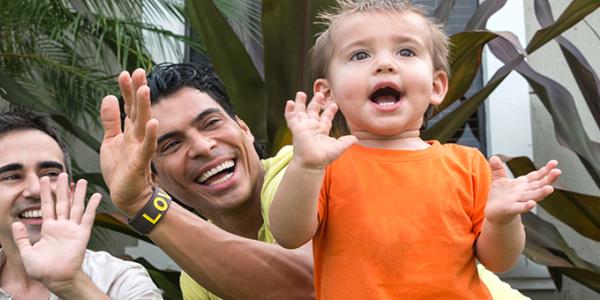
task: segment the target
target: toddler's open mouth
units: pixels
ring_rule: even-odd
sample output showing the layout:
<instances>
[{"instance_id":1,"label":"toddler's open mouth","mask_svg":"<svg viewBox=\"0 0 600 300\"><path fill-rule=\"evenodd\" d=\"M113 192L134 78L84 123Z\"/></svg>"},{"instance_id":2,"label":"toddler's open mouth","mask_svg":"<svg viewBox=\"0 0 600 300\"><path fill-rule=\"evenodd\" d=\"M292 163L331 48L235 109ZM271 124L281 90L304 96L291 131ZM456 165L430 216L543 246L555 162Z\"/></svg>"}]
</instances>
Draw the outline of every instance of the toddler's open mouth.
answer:
<instances>
[{"instance_id":1,"label":"toddler's open mouth","mask_svg":"<svg viewBox=\"0 0 600 300\"><path fill-rule=\"evenodd\" d=\"M377 89L373 92L369 98L370 100L380 106L391 106L400 100L402 96L401 92L392 87L384 87Z\"/></svg>"}]
</instances>

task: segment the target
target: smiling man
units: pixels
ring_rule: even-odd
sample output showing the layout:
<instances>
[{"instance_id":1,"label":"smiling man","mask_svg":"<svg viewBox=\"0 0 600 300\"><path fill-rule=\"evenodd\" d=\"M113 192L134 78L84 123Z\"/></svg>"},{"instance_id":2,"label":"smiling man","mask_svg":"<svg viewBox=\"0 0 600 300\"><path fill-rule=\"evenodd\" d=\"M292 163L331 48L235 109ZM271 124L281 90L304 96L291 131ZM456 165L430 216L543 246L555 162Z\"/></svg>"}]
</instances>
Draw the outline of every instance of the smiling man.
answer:
<instances>
[{"instance_id":1,"label":"smiling man","mask_svg":"<svg viewBox=\"0 0 600 300\"><path fill-rule=\"evenodd\" d=\"M46 118L35 113L19 109L0 113L0 246L0 300L21 299L162 299L161 295L143 267L136 263L122 261L104 252L86 251L95 210L100 200L100 194L92 195L87 210L84 206L86 182L81 179L71 192L66 172L70 173L69 157L55 130L50 127Z\"/></svg>"},{"instance_id":2,"label":"smiling man","mask_svg":"<svg viewBox=\"0 0 600 300\"><path fill-rule=\"evenodd\" d=\"M264 217L284 168L292 157L288 147L273 158L261 160L259 156L260 149L246 124L235 115L220 80L209 66L192 64L157 65L147 77L142 69L136 70L131 77L126 71L121 74L119 82L125 103L125 129L122 133L118 101L114 96L108 96L103 100L101 113L105 134L101 150L101 167L114 203L132 218L133 228L146 234L184 270L181 280L182 290L186 299L309 299L314 297L312 282L312 257L310 244L296 250L287 250L275 244ZM155 198L159 187L209 220L206 221L174 202L166 209L162 198Z\"/></svg>"}]
</instances>

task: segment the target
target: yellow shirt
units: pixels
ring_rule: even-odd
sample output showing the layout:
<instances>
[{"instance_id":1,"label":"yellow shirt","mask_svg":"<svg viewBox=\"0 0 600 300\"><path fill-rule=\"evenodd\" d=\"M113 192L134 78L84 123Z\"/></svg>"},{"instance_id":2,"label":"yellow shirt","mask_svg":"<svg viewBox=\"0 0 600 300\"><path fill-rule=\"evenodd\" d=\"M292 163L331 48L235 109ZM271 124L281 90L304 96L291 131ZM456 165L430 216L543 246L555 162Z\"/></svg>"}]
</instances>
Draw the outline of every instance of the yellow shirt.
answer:
<instances>
[{"instance_id":1,"label":"yellow shirt","mask_svg":"<svg viewBox=\"0 0 600 300\"><path fill-rule=\"evenodd\" d=\"M257 240L271 244L275 243L274 239L268 224L268 218L269 208L273 200L275 193L284 173L285 168L292 158L292 146L286 146L279 151L276 156L262 161L265 172L264 181L261 193L261 206L264 223L259 230ZM180 286L184 299L188 300L219 300L221 299L208 291L193 280L189 275L182 271L180 279Z\"/></svg>"},{"instance_id":2,"label":"yellow shirt","mask_svg":"<svg viewBox=\"0 0 600 300\"><path fill-rule=\"evenodd\" d=\"M268 217L269 209L278 186L283 176L285 168L292 158L292 146L286 146L279 151L276 156L262 161L266 173L265 174L263 186L261 192L262 213L264 222L258 233L257 240L272 244L275 243L268 222ZM495 300L519 300L530 299L500 280L498 276L484 268L482 265L478 264L477 268L481 279L485 284ZM195 282L189 275L182 271L180 279L180 286L184 299L189 300L220 300L222 299L214 295Z\"/></svg>"}]
</instances>

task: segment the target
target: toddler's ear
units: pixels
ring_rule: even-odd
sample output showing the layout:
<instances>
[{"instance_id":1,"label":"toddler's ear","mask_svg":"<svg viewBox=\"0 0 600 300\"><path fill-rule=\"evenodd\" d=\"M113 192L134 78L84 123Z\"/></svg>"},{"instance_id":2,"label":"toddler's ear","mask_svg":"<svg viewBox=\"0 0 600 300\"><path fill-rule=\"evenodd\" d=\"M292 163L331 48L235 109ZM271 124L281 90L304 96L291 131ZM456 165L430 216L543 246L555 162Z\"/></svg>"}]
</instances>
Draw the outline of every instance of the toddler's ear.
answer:
<instances>
[{"instance_id":1,"label":"toddler's ear","mask_svg":"<svg viewBox=\"0 0 600 300\"><path fill-rule=\"evenodd\" d=\"M318 78L314 83L313 88L313 92L315 93L319 92L323 94L327 103L334 101L334 96L330 87L330 84L327 79L322 78Z\"/></svg>"},{"instance_id":2,"label":"toddler's ear","mask_svg":"<svg viewBox=\"0 0 600 300\"><path fill-rule=\"evenodd\" d=\"M433 75L433 83L432 88L431 105L437 105L441 104L444 99L448 89L448 77L445 71L438 70L440 71L436 71Z\"/></svg>"}]
</instances>

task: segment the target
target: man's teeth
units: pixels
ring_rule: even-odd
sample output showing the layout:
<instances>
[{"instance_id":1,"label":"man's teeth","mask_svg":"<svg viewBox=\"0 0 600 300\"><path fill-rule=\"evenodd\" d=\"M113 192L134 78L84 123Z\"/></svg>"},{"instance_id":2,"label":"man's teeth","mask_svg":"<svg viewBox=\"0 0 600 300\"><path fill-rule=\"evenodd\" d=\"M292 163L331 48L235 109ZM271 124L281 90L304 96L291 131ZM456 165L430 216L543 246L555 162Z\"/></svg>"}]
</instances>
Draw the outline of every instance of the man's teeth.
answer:
<instances>
[{"instance_id":1,"label":"man's teeth","mask_svg":"<svg viewBox=\"0 0 600 300\"><path fill-rule=\"evenodd\" d=\"M209 170L203 173L198 181L201 183L205 181L212 176L226 169L230 168L234 166L234 164L233 160L228 160ZM233 174L229 174L221 179L217 180L217 183L223 182L223 179L227 179ZM215 184L214 182L210 185Z\"/></svg>"},{"instance_id":2,"label":"man's teeth","mask_svg":"<svg viewBox=\"0 0 600 300\"><path fill-rule=\"evenodd\" d=\"M214 181L208 184L211 185L209 186L220 184L225 182L230 179L233 175L233 173L228 173L228 174L221 178L221 179Z\"/></svg>"},{"instance_id":3,"label":"man's teeth","mask_svg":"<svg viewBox=\"0 0 600 300\"><path fill-rule=\"evenodd\" d=\"M21 217L26 218L38 218L42 217L42 215L41 210L29 210L31 211L27 211L21 214Z\"/></svg>"}]
</instances>

